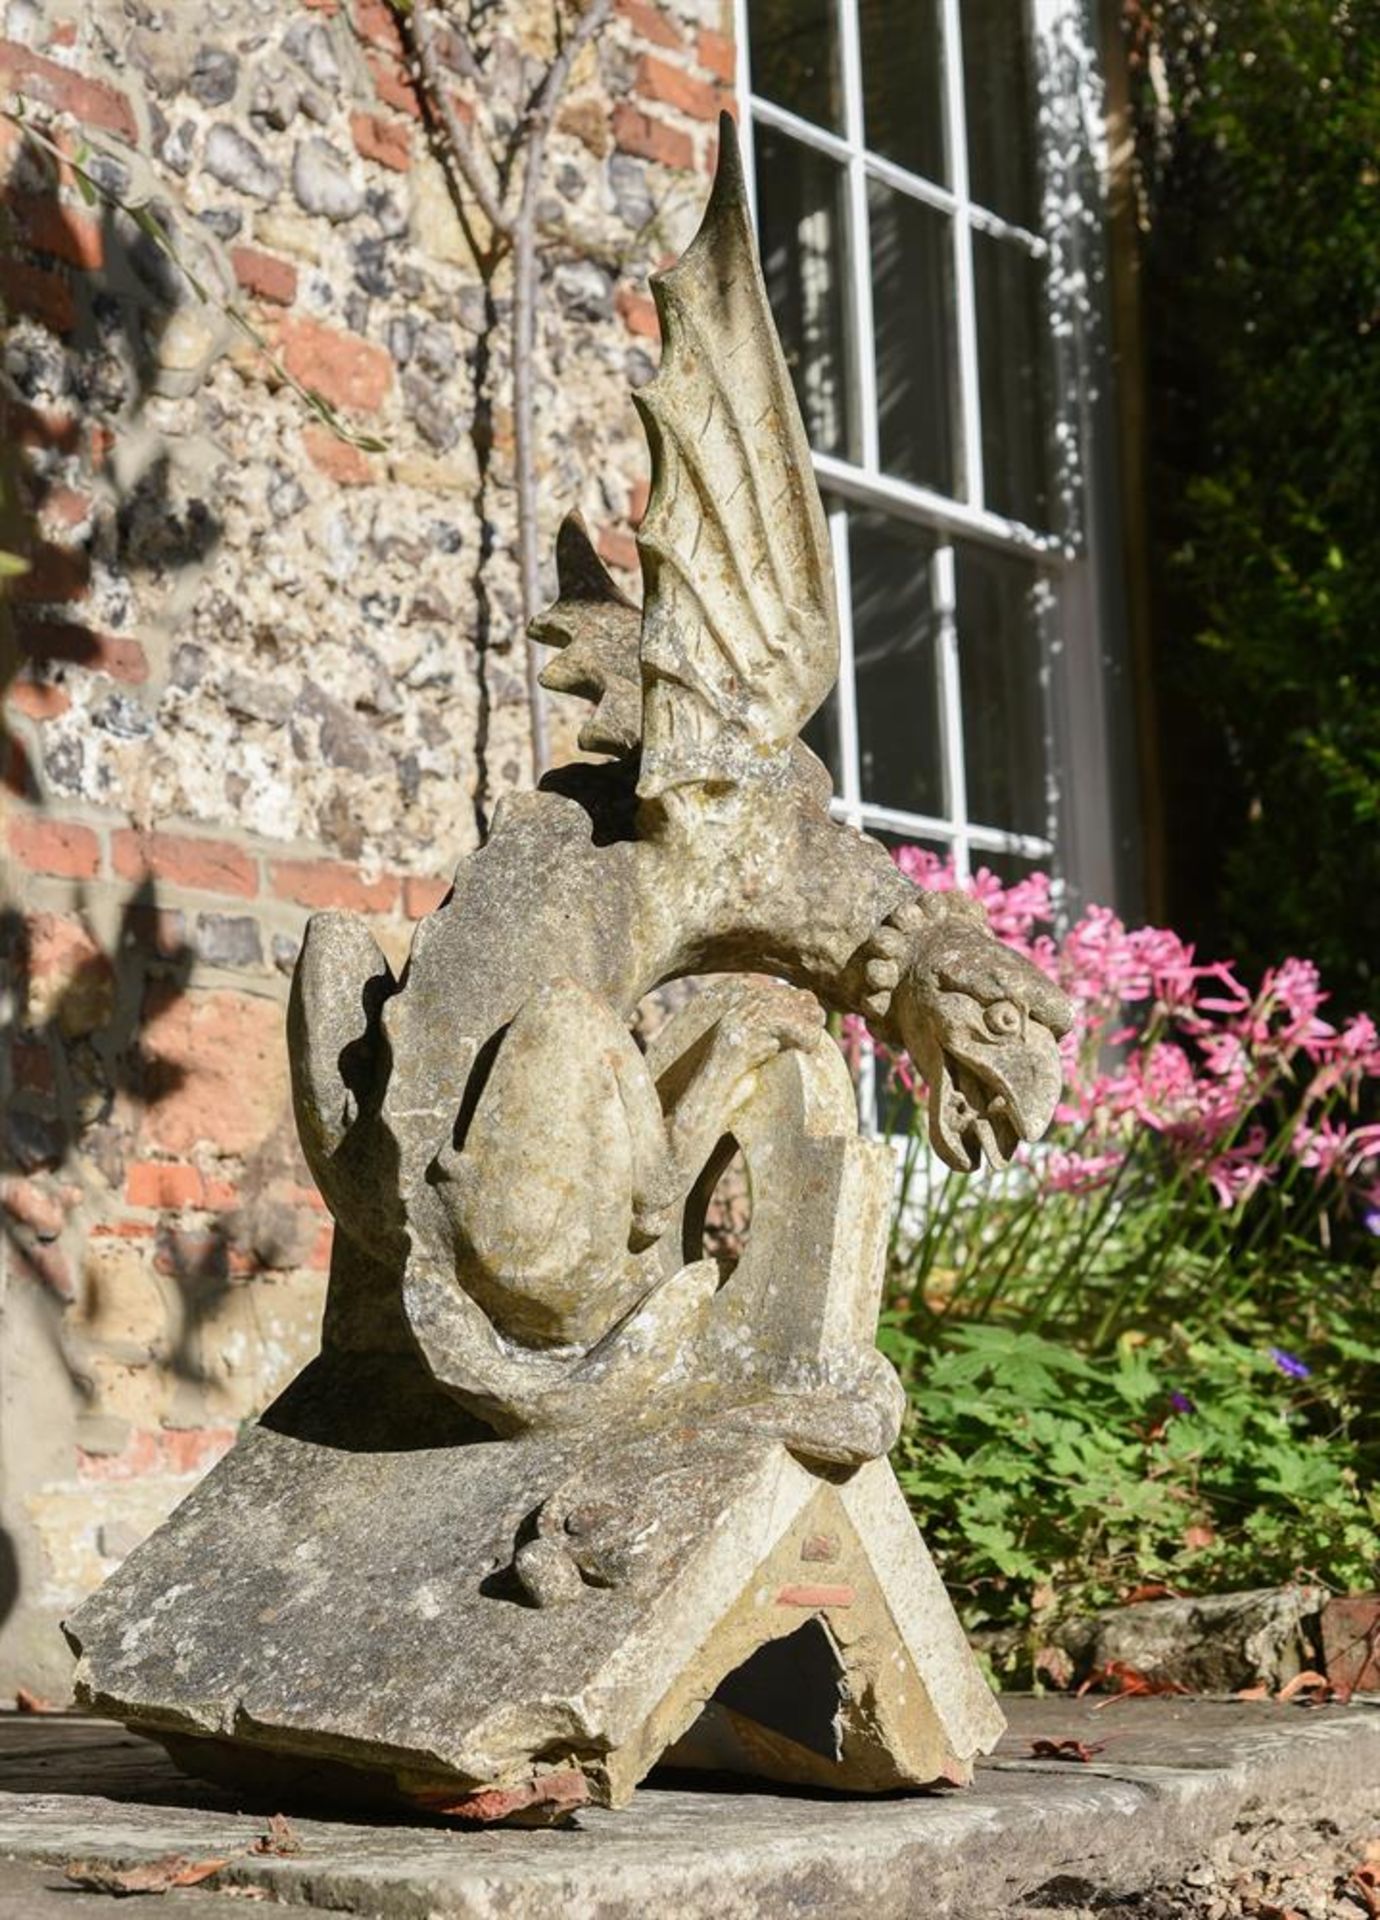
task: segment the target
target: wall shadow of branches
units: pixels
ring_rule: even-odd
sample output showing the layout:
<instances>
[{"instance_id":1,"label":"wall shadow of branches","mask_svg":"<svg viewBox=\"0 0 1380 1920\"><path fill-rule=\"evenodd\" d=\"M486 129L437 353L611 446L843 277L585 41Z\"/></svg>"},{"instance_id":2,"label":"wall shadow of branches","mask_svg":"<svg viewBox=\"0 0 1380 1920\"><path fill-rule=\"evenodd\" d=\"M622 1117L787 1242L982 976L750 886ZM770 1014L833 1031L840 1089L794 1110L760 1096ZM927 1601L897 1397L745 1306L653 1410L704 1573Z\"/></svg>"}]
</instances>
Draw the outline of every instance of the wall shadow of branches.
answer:
<instances>
[{"instance_id":1,"label":"wall shadow of branches","mask_svg":"<svg viewBox=\"0 0 1380 1920\"><path fill-rule=\"evenodd\" d=\"M173 316L195 298L171 261L139 225L108 202L90 214L66 202L73 182L44 141L24 130L0 194L0 548L20 557L26 569L0 580L0 782L30 822L61 811L63 796L42 755L45 720L65 710L76 675L105 674L111 686L103 708L113 726L152 728L142 648L122 629L133 596L108 595L93 619L89 592L95 554L110 580L165 576L204 564L219 543L220 522L206 501L179 501L174 457L154 440L138 468L108 456L121 438L142 430L150 396L169 389L157 342ZM61 883L46 883L42 897L62 900L61 910L38 911L11 878L0 908L0 1241L11 1278L38 1290L45 1326L79 1396L92 1390L63 1323L80 1287L64 1243L78 1209L119 1192L123 1173L117 1110L144 1110L176 1092L182 1069L150 1060L144 1040L150 1008L186 992L196 959L148 877L114 903L107 883L100 904L83 882L63 898ZM193 1244L165 1235L159 1253L182 1302L176 1336L161 1363L180 1378L197 1379L196 1334L229 1283L229 1228L218 1221ZM18 1603L20 1575L14 1542L0 1529L0 1625ZM87 155L86 166L118 196L129 192L131 167L115 152ZM56 937L68 945L56 975L44 978L42 944ZM113 937L100 939L98 903L117 915ZM153 215L171 232L174 213L153 201Z\"/></svg>"}]
</instances>

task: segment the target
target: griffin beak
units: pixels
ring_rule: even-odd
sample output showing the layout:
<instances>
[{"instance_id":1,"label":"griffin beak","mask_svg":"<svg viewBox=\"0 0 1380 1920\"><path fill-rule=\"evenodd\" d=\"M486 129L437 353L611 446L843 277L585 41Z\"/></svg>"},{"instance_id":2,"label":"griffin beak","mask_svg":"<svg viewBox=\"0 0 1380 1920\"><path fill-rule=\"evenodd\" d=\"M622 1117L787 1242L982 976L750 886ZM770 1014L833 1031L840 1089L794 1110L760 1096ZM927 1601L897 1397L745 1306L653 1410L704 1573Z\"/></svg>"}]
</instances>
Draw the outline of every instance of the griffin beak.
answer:
<instances>
[{"instance_id":1,"label":"griffin beak","mask_svg":"<svg viewBox=\"0 0 1380 1920\"><path fill-rule=\"evenodd\" d=\"M1039 1140L1052 1120L1062 1085L1062 1068L1057 1041L1049 1028L1032 1018L1022 1038L994 1047L936 1046L922 1068L929 1085L929 1122L931 1142L943 1160L958 1171L975 1171L984 1157L997 1170L1007 1166L1019 1142Z\"/></svg>"}]
</instances>

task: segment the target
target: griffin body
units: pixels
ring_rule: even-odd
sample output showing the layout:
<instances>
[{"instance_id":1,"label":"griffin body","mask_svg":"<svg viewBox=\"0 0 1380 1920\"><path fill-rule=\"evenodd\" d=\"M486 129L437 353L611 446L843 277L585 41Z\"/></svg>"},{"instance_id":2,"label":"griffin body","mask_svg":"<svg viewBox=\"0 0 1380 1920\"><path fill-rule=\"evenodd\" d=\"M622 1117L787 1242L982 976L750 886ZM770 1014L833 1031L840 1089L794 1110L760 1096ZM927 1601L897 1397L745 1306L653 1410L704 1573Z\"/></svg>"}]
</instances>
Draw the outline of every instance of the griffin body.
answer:
<instances>
[{"instance_id":1,"label":"griffin body","mask_svg":"<svg viewBox=\"0 0 1380 1920\"><path fill-rule=\"evenodd\" d=\"M556 650L545 684L591 701L581 745L604 760L567 768L499 807L486 846L460 866L450 898L420 925L405 975L395 982L363 923L329 915L312 922L298 968L291 1013L295 1100L305 1151L339 1226L340 1290L359 1289L358 1272L400 1277L404 1321L438 1379L495 1427L536 1424L612 1379L703 1396L709 1369L684 1358L709 1336L717 1274L692 1243L691 1203L772 1061L833 1046L821 1032L826 1009L862 1014L890 1045L908 1049L931 1089L931 1138L949 1163L968 1169L1044 1132L1060 1089L1057 1040L1069 1017L1061 996L1034 967L993 940L973 902L915 892L879 845L830 819L828 775L796 737L835 679L838 654L828 540L804 436L761 286L730 123L706 222L683 260L655 285L665 344L661 375L639 399L653 455L653 487L640 544L645 590L641 609L620 594L573 518L558 541L559 600L533 631ZM801 1445L847 1459L882 1450L898 1416L895 1385L870 1347L849 1379L794 1380L788 1398L852 1400L876 1416L840 1441L809 1428ZM631 1032L639 1004L657 987L689 975L718 977L642 1051ZM655 1349L680 1346L678 1369Z\"/></svg>"}]
</instances>

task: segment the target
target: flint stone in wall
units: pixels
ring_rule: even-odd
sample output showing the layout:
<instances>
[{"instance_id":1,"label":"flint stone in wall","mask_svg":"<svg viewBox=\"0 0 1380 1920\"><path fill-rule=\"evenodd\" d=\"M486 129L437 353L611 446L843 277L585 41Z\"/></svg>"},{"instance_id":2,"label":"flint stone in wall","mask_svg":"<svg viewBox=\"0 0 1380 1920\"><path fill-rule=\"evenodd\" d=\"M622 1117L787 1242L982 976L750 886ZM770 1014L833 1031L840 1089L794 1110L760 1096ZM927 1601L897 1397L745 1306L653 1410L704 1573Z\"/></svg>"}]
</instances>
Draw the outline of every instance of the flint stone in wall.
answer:
<instances>
[{"instance_id":1,"label":"flint stone in wall","mask_svg":"<svg viewBox=\"0 0 1380 1920\"><path fill-rule=\"evenodd\" d=\"M321 24L302 19L296 22L285 37L282 48L321 87L333 91L341 86L342 74L327 31Z\"/></svg>"},{"instance_id":2,"label":"flint stone in wall","mask_svg":"<svg viewBox=\"0 0 1380 1920\"><path fill-rule=\"evenodd\" d=\"M574 318L588 320L608 319L612 313L612 279L606 272L590 260L564 263L555 271L554 282L556 296L563 309Z\"/></svg>"},{"instance_id":3,"label":"flint stone in wall","mask_svg":"<svg viewBox=\"0 0 1380 1920\"><path fill-rule=\"evenodd\" d=\"M283 726L292 710L294 697L290 689L240 673L231 673L226 678L223 697L227 708L232 714L274 727Z\"/></svg>"},{"instance_id":4,"label":"flint stone in wall","mask_svg":"<svg viewBox=\"0 0 1380 1920\"><path fill-rule=\"evenodd\" d=\"M313 685L307 685L296 699L291 732L294 746L300 760L309 760L317 753L330 765L361 773L372 772L376 758L376 742L370 729L347 708Z\"/></svg>"},{"instance_id":5,"label":"flint stone in wall","mask_svg":"<svg viewBox=\"0 0 1380 1920\"><path fill-rule=\"evenodd\" d=\"M282 186L282 174L253 141L228 124L216 123L207 134L204 155L205 169L223 183L256 199L269 201L276 197Z\"/></svg>"},{"instance_id":6,"label":"flint stone in wall","mask_svg":"<svg viewBox=\"0 0 1380 1920\"><path fill-rule=\"evenodd\" d=\"M263 69L256 78L250 102L250 116L256 125L281 131L289 126L303 104L303 91L299 81L282 66Z\"/></svg>"},{"instance_id":7,"label":"flint stone in wall","mask_svg":"<svg viewBox=\"0 0 1380 1920\"><path fill-rule=\"evenodd\" d=\"M202 46L195 52L186 89L205 106L221 106L233 98L238 84L239 62L236 56L226 49Z\"/></svg>"},{"instance_id":8,"label":"flint stone in wall","mask_svg":"<svg viewBox=\"0 0 1380 1920\"><path fill-rule=\"evenodd\" d=\"M252 917L203 912L197 919L194 945L199 956L206 964L232 969L257 968L263 963L259 925Z\"/></svg>"},{"instance_id":9,"label":"flint stone in wall","mask_svg":"<svg viewBox=\"0 0 1380 1920\"><path fill-rule=\"evenodd\" d=\"M353 177L345 157L327 141L314 137L299 142L293 160L292 183L295 196L305 211L340 222L355 218L364 208L364 189Z\"/></svg>"},{"instance_id":10,"label":"flint stone in wall","mask_svg":"<svg viewBox=\"0 0 1380 1920\"><path fill-rule=\"evenodd\" d=\"M655 208L647 182L645 165L630 155L615 153L609 158L608 177L616 211L628 226L636 230L642 228L652 220Z\"/></svg>"}]
</instances>

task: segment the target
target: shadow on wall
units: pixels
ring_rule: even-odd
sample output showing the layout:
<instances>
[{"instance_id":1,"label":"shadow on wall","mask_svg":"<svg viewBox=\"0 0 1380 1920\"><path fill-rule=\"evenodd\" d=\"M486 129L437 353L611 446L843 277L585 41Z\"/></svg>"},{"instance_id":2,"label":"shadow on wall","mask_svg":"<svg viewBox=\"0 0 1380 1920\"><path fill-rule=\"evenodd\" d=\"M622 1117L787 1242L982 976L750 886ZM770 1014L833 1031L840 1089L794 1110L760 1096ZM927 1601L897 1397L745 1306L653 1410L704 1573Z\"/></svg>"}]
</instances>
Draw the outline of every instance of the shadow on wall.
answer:
<instances>
[{"instance_id":1,"label":"shadow on wall","mask_svg":"<svg viewBox=\"0 0 1380 1920\"><path fill-rule=\"evenodd\" d=\"M149 236L111 206L81 213L58 197L71 178L54 156L24 134L11 147L0 209L0 321L4 321L0 401L0 548L25 560L27 571L0 581L0 782L25 833L59 827L51 791L80 783L42 758L38 724L68 712L78 687L91 696L90 722L131 738L152 728L139 690L149 670L138 640L121 631L132 600L118 584L133 573L161 576L202 563L218 544L219 524L201 502L175 509L169 455L156 447L135 475L111 452L139 426L151 394L189 391L201 369L171 369L163 342L192 298L182 278ZM57 862L35 897L56 903L51 912L13 889L0 903L0 1236L10 1282L34 1287L44 1328L83 1402L94 1393L67 1316L80 1297L79 1269L68 1248L102 1212L120 1205L129 1112L157 1106L186 1078L181 1068L146 1053L145 1026L186 990L195 956L148 878L118 903L113 935L85 884ZM178 1380L199 1381L198 1333L231 1285L231 1227L220 1219L198 1235L161 1234L153 1257L180 1298L176 1335L158 1363ZM14 1540L0 1528L0 1625L20 1600L20 1568ZM98 154L87 162L120 195L129 181L120 159ZM93 556L98 552L115 590L92 593ZM13 125L0 119L0 156Z\"/></svg>"}]
</instances>

